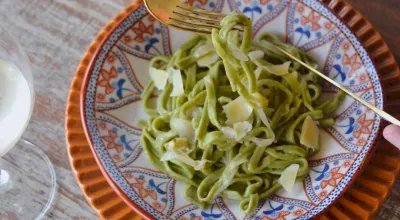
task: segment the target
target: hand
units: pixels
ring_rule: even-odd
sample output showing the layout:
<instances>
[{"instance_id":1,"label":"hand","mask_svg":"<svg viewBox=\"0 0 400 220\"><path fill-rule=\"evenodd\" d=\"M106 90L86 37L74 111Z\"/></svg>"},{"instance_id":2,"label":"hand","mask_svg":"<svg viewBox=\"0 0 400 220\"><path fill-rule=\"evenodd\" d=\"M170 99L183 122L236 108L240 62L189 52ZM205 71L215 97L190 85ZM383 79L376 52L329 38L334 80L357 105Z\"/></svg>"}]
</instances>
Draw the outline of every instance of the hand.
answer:
<instances>
[{"instance_id":1,"label":"hand","mask_svg":"<svg viewBox=\"0 0 400 220\"><path fill-rule=\"evenodd\" d=\"M384 130L383 133L384 138L394 145L395 146L400 149L400 127L392 124L392 125L387 126Z\"/></svg>"}]
</instances>

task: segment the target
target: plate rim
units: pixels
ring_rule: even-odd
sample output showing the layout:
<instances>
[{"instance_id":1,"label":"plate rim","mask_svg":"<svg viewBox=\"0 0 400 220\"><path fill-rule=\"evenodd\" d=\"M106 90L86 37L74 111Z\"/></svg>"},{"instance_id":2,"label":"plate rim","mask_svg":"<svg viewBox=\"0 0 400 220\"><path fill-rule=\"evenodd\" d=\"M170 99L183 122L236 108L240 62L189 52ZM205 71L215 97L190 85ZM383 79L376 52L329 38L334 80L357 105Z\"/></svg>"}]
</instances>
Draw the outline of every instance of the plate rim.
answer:
<instances>
[{"instance_id":1,"label":"plate rim","mask_svg":"<svg viewBox=\"0 0 400 220\"><path fill-rule=\"evenodd\" d=\"M91 207L98 211L95 213L103 219L107 219L111 213L102 212L119 206L119 210L124 212L123 216L117 214L118 218L126 218L134 220L140 220L143 216L141 210L136 210L132 211L132 207L128 205L127 201L116 191L110 178L102 167L101 163L98 159L90 141L87 137L87 132L82 120L82 91L86 81L87 73L91 70L93 61L95 60L104 43L115 28L117 28L124 19L130 14L139 8L142 4L142 0L135 0L122 10L113 18L107 22L97 34L86 50L75 72L68 95L68 100L65 115L65 128L66 144L68 148L68 155L70 164L75 175L76 180L84 194L85 198ZM98 202L104 195L99 197L94 194L102 189L91 190L87 186L97 186L97 184L104 184L103 179L116 195L105 194L116 204L109 207L101 207ZM79 174L91 174L98 170L94 169L86 170L84 166L77 163L84 162L90 163L93 159L95 163L102 175L99 181L95 183L85 183L84 178ZM77 148L85 147L87 145L91 156L85 156L79 159L76 158L76 154L72 151ZM84 140L74 140L81 134ZM79 119L74 118L75 114L79 115ZM121 204L127 206L121 208ZM78 91L78 101L76 96Z\"/></svg>"},{"instance_id":2,"label":"plate rim","mask_svg":"<svg viewBox=\"0 0 400 220\"><path fill-rule=\"evenodd\" d=\"M124 202L136 212L148 220L152 220L152 216L145 210L132 201L123 191L119 186L112 178L103 166L101 161L96 152L88 127L85 122L86 117L84 111L85 107L84 105L86 98L85 96L89 81L90 81L90 73L94 67L93 63L95 62L106 41L108 40L110 36L121 24L128 16L139 8L143 4L143 0L135 0L132 4L129 9L118 15L114 21L112 26L106 30L104 37L98 43L98 47L93 51L93 55L89 63L84 75L82 85L80 92L80 113L82 124L86 139L88 142L91 150L93 154L94 158L98 165L103 175L114 191Z\"/></svg>"},{"instance_id":3,"label":"plate rim","mask_svg":"<svg viewBox=\"0 0 400 220\"><path fill-rule=\"evenodd\" d=\"M384 44L373 51L377 51L384 46L384 51L389 53L389 57L384 59L396 62L392 54L381 36L365 18L348 3L342 0L324 0L320 3L323 6L335 15L351 32L355 36L370 58L375 69L382 88L382 102L385 107L386 102L385 91L381 77L381 71L378 65L373 58L375 58L367 48L365 42L372 38L375 38ZM93 56L90 61L83 80L80 96L81 103L80 110L81 117L85 135L95 159L107 181L118 195L132 208L146 218L151 219L152 217L149 213L134 202L125 194L117 183L111 178L106 170L102 165L102 163L96 152L86 121L86 117L84 112L85 106L84 104L86 99L84 91L86 91L89 82L90 74L94 66L93 63L97 58L105 42L119 25L123 22L125 18L142 5L142 0L137 0L131 5L135 6L129 11L121 14L116 19L112 27L108 26L105 28L106 32L103 36L103 39L98 42L98 48L93 52ZM374 150L377 143L377 139L381 136L381 132L383 124L381 120L378 125L378 133L371 142L371 147L366 153L357 170L355 170L350 180L329 204L324 207L316 214L313 217L319 216L339 199L342 195L351 186L355 179L360 175L367 164ZM366 39L362 40L360 39L360 35L349 25L350 23L357 24L353 20L361 21L366 23L357 29L368 27L366 33L372 30L373 34ZM345 18L348 14L352 14L351 18L346 21ZM395 72L399 73L398 67ZM344 9L346 13L342 13Z\"/></svg>"}]
</instances>

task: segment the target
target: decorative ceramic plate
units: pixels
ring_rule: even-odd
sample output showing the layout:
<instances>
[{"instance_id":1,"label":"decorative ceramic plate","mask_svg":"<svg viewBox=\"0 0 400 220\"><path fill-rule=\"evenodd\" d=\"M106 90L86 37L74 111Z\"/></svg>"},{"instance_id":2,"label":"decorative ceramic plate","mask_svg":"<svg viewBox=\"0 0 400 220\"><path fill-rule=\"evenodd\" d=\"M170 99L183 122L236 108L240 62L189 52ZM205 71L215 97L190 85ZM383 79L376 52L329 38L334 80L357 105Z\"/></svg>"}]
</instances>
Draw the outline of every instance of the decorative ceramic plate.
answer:
<instances>
[{"instance_id":1,"label":"decorative ceramic plate","mask_svg":"<svg viewBox=\"0 0 400 220\"><path fill-rule=\"evenodd\" d=\"M186 201L183 197L182 184L157 171L149 162L139 143L141 131L137 124L140 119L146 118L140 99L143 86L148 78L148 63L152 56L160 54L170 55L182 42L189 38L191 34L166 27L153 19L142 5L125 17L115 29L105 38L91 63L85 79L82 94L82 119L86 134L98 162L114 188L130 205L148 218L163 219L190 219L194 218L229 219L289 219L296 218L305 219L315 216L332 203L345 189L361 167L373 145L379 129L380 119L372 112L348 98L337 111L335 126L322 132L322 150L309 160L311 171L305 180L296 184L295 192L288 194L282 191L271 197L257 208L256 212L245 217L234 202L219 197L208 210L201 210ZM253 19L255 39L261 33L267 31L280 35L289 42L307 51L316 58L326 74L381 109L383 106L383 96L376 69L368 54L359 41L346 25L319 1L301 0L262 0L256 1L246 0L240 1L226 0L192 0L191 4L217 11L240 11Z\"/></svg>"}]
</instances>

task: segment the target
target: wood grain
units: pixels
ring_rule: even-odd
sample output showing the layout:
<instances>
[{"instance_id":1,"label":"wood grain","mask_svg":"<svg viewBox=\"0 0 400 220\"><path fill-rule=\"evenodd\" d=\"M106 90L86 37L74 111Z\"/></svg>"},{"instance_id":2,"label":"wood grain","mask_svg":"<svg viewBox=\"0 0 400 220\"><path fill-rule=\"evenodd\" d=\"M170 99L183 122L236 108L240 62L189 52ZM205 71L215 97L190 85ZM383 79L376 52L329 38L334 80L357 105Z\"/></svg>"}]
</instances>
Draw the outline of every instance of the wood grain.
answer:
<instances>
[{"instance_id":1,"label":"wood grain","mask_svg":"<svg viewBox=\"0 0 400 220\"><path fill-rule=\"evenodd\" d=\"M64 115L68 89L75 70L86 49L97 33L108 21L129 4L130 0L28 0L0 0L0 16L1 24L19 39L30 59L35 80L36 100L33 117L24 137L30 140L45 151L54 163L58 179L58 194L53 208L47 216L48 219L98 219L97 215L91 210L75 180L75 176L71 170L67 154L64 131Z\"/></svg>"},{"instance_id":2,"label":"wood grain","mask_svg":"<svg viewBox=\"0 0 400 220\"><path fill-rule=\"evenodd\" d=\"M76 182L68 161L64 133L64 113L69 85L75 70L84 52L99 30L118 12L130 3L131 0L0 0L0 16L1 24L17 37L25 49L31 62L34 75L37 98L33 118L24 137L31 140L46 152L55 165L58 179L58 196L53 209L48 215L47 219L97 219L96 215L86 202ZM398 60L400 60L400 26L399 7L398 0L373 0L369 1L349 0L349 2L362 12L372 23L383 36ZM400 180L396 185L388 200L384 204L376 219L400 219Z\"/></svg>"}]
</instances>

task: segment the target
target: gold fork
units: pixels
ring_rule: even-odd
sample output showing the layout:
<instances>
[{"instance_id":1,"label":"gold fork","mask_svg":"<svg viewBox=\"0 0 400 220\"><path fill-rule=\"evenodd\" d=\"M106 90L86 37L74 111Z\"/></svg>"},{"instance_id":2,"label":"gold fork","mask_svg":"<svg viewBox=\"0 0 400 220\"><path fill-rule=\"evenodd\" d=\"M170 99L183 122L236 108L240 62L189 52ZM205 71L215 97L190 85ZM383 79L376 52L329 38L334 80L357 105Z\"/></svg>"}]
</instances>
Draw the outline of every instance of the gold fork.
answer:
<instances>
[{"instance_id":1,"label":"gold fork","mask_svg":"<svg viewBox=\"0 0 400 220\"><path fill-rule=\"evenodd\" d=\"M180 29L199 33L210 34L213 28L220 28L220 21L227 15L221 13L208 11L203 9L195 8L183 3L179 0L143 0L150 14L163 23ZM322 73L313 67L305 63L285 50L277 46L274 47L293 60L299 63L308 69L321 77L356 100L364 105L386 120L400 127L400 121L384 111L371 104L365 100L354 94L346 88Z\"/></svg>"},{"instance_id":2,"label":"gold fork","mask_svg":"<svg viewBox=\"0 0 400 220\"><path fill-rule=\"evenodd\" d=\"M210 33L213 28L220 28L220 21L227 15L218 12L214 12L192 7L186 4L181 0L144 0L145 5L151 15L163 23L170 26L176 27L176 28L193 32L206 34Z\"/></svg>"}]
</instances>

